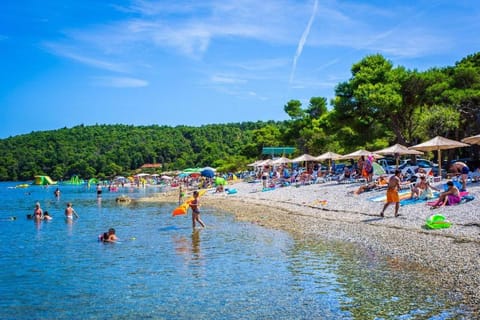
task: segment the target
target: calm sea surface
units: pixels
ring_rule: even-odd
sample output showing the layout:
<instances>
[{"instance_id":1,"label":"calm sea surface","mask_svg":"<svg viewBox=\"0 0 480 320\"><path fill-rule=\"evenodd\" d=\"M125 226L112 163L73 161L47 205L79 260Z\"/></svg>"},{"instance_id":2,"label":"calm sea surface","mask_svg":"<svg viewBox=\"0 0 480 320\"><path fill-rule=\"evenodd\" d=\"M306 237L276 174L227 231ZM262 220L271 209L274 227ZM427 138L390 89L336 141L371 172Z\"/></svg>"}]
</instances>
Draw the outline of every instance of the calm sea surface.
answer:
<instances>
[{"instance_id":1,"label":"calm sea surface","mask_svg":"<svg viewBox=\"0 0 480 320\"><path fill-rule=\"evenodd\" d=\"M228 213L203 207L202 217L208 228L192 232L190 216L170 217L175 205L144 203L129 205L118 205L114 199L123 193L136 199L161 190L157 188L137 189L122 189L115 193L104 192L101 200L97 200L95 190L83 186L59 185L63 195L58 200L53 196L54 187L31 186L23 189L14 187L15 183L0 183L0 319L311 319L456 319L470 316L457 299L438 289L435 283L428 282L421 271L403 267L398 263L344 244L323 243L292 239L288 234L237 221ZM36 200L53 216L53 221L36 224L25 216L32 213ZM113 226L121 242L114 244L98 243L97 236ZM63 218L63 210L69 200L81 218L69 225Z\"/></svg>"}]
</instances>

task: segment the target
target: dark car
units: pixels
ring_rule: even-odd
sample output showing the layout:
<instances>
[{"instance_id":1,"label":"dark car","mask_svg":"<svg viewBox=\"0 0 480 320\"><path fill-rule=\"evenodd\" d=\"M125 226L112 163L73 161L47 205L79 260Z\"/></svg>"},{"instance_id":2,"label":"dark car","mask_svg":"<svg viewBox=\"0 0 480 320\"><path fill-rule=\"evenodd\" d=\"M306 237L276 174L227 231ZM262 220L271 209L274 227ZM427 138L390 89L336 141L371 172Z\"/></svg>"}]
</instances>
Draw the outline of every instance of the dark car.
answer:
<instances>
[{"instance_id":1,"label":"dark car","mask_svg":"<svg viewBox=\"0 0 480 320\"><path fill-rule=\"evenodd\" d=\"M436 164L429 160L425 159L417 159L415 164L414 165L411 159L406 159L408 160L402 160L402 162L399 166L400 171L401 170L408 166L411 166L415 168L415 171L418 171L419 168L428 169L432 169L433 175L437 176L439 172L439 169L438 164ZM447 168L442 168L442 172L444 175L446 171L445 169Z\"/></svg>"}]
</instances>

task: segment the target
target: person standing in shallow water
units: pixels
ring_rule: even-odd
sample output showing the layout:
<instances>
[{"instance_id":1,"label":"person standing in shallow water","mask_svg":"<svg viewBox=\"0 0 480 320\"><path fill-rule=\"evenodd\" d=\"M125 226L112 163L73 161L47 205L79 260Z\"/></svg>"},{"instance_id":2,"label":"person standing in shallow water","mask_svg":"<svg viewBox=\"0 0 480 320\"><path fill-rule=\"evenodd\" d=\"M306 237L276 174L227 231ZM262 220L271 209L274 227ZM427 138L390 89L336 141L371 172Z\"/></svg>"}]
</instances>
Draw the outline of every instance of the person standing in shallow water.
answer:
<instances>
[{"instance_id":1,"label":"person standing in shallow water","mask_svg":"<svg viewBox=\"0 0 480 320\"><path fill-rule=\"evenodd\" d=\"M178 204L180 205L182 202L185 195L181 184L179 186L179 197Z\"/></svg>"},{"instance_id":2,"label":"person standing in shallow water","mask_svg":"<svg viewBox=\"0 0 480 320\"><path fill-rule=\"evenodd\" d=\"M67 206L65 210L65 218L68 220L72 220L75 218L73 217L79 218L79 216L76 212L72 206L72 203L68 202L70 203L67 203Z\"/></svg>"},{"instance_id":3,"label":"person standing in shallow water","mask_svg":"<svg viewBox=\"0 0 480 320\"><path fill-rule=\"evenodd\" d=\"M401 172L400 170L396 170L394 176L390 177L387 188L386 198L386 202L380 214L381 217L384 217L384 212L387 207L392 203L396 204L395 205L395 211L394 215L396 218L399 214L398 215L399 207L399 203L400 201L398 191L400 188L400 176Z\"/></svg>"},{"instance_id":4,"label":"person standing in shallow water","mask_svg":"<svg viewBox=\"0 0 480 320\"><path fill-rule=\"evenodd\" d=\"M37 221L39 221L43 219L43 211L40 206L40 204L38 201L35 205L35 208L33 214L33 218Z\"/></svg>"},{"instance_id":5,"label":"person standing in shallow water","mask_svg":"<svg viewBox=\"0 0 480 320\"><path fill-rule=\"evenodd\" d=\"M200 218L200 209L199 211L200 204L199 199L199 195L198 191L194 191L193 194L194 199L189 203L189 205L192 210L192 227L195 228L197 222L204 228L205 228L205 224L203 222Z\"/></svg>"}]
</instances>

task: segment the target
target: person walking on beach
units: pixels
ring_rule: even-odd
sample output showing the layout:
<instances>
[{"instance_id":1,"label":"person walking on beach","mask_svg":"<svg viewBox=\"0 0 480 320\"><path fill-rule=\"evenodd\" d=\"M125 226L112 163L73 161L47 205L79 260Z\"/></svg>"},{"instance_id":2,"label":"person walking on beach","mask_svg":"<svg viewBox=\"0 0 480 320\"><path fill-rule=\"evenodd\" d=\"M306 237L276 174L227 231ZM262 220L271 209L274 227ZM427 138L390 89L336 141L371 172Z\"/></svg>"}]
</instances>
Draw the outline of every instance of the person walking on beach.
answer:
<instances>
[{"instance_id":1,"label":"person walking on beach","mask_svg":"<svg viewBox=\"0 0 480 320\"><path fill-rule=\"evenodd\" d=\"M387 188L386 197L386 202L380 214L381 217L384 217L384 212L387 207L392 203L395 203L395 211L394 215L396 218L399 214L398 213L400 202L398 191L400 188L400 182L401 184L400 177L401 171L397 169L394 175L390 177Z\"/></svg>"},{"instance_id":2,"label":"person walking on beach","mask_svg":"<svg viewBox=\"0 0 480 320\"><path fill-rule=\"evenodd\" d=\"M79 218L79 216L73 208L72 205L73 204L69 202L68 204L67 202L67 206L65 210L65 215L66 219L72 221L74 217Z\"/></svg>"},{"instance_id":3,"label":"person walking on beach","mask_svg":"<svg viewBox=\"0 0 480 320\"><path fill-rule=\"evenodd\" d=\"M192 210L192 227L195 228L197 222L204 228L205 228L205 224L203 222L200 218L200 209L199 211L200 204L199 199L199 195L198 191L194 191L193 194L194 199L189 203L189 205Z\"/></svg>"}]
</instances>

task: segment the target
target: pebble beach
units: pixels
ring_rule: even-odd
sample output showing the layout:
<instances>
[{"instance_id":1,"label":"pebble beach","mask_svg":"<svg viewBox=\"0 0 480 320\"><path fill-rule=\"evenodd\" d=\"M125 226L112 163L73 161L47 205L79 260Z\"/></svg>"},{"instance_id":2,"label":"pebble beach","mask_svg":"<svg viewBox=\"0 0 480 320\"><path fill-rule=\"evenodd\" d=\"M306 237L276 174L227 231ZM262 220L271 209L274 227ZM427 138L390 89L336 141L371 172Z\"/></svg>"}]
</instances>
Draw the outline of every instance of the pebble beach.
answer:
<instances>
[{"instance_id":1,"label":"pebble beach","mask_svg":"<svg viewBox=\"0 0 480 320\"><path fill-rule=\"evenodd\" d=\"M371 198L385 195L385 190L371 191L356 195L352 193L361 185L357 183L340 184L336 182L329 182L307 185L282 187L263 192L261 183L238 182L226 186L237 191L233 194L209 192L202 197L202 206L218 208L234 214L238 220L247 221L270 228L280 229L291 233L293 237L300 239L310 239L318 241L339 241L348 242L383 256L406 267L419 269L436 277L441 277L438 282L450 288L454 294L458 293L467 304L474 307L478 314L480 302L480 214L478 203L480 197L480 182L467 184L468 192L476 199L454 206L446 206L433 210L423 201L401 206L399 211L400 217L394 217L394 205L388 206L383 219L379 214L384 206L384 201L372 201ZM441 214L453 224L450 228L433 230L425 228L426 219L433 214ZM142 201L178 202L178 191L173 190L140 200ZM441 189L443 183L433 184ZM208 224L208 216L203 216L204 221Z\"/></svg>"}]
</instances>

